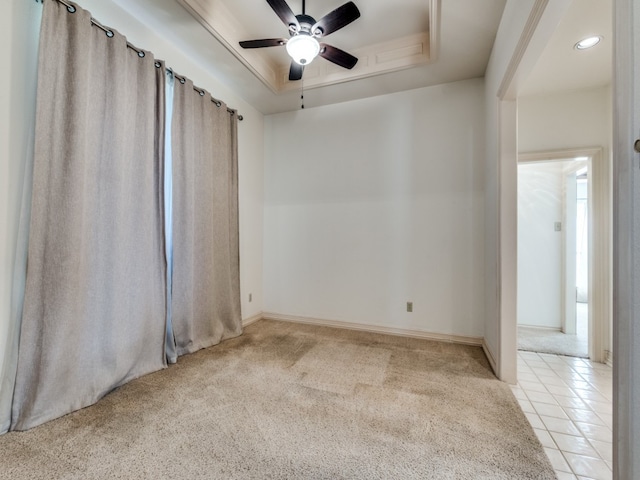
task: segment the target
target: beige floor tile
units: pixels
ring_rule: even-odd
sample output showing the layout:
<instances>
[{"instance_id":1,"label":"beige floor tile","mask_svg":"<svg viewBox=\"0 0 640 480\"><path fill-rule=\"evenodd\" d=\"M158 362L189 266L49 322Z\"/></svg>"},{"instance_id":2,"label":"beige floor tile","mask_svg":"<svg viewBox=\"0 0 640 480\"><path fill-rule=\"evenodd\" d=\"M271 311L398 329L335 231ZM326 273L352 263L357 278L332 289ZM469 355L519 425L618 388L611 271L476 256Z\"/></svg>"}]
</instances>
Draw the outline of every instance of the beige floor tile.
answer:
<instances>
[{"instance_id":1,"label":"beige floor tile","mask_svg":"<svg viewBox=\"0 0 640 480\"><path fill-rule=\"evenodd\" d=\"M591 440L595 440L607 442L612 442L613 435L611 430L608 427L595 425L590 424L581 422L575 422L575 424L586 437Z\"/></svg>"},{"instance_id":2,"label":"beige floor tile","mask_svg":"<svg viewBox=\"0 0 640 480\"><path fill-rule=\"evenodd\" d=\"M532 367L533 372L539 377L544 377L548 376L551 377L555 377L557 376L555 372L551 368L547 368L546 364L545 363L545 367L541 367L537 366Z\"/></svg>"},{"instance_id":3,"label":"beige floor tile","mask_svg":"<svg viewBox=\"0 0 640 480\"><path fill-rule=\"evenodd\" d=\"M538 415L559 418L563 419L568 420L570 419L563 409L563 408L557 405L552 405L547 403L531 402L531 403L535 410Z\"/></svg>"},{"instance_id":4,"label":"beige floor tile","mask_svg":"<svg viewBox=\"0 0 640 480\"><path fill-rule=\"evenodd\" d=\"M612 402L599 402L588 399L583 399L584 402L593 410L598 413L612 414Z\"/></svg>"},{"instance_id":5,"label":"beige floor tile","mask_svg":"<svg viewBox=\"0 0 640 480\"><path fill-rule=\"evenodd\" d=\"M569 435L580 436L581 432L572 421L568 420L545 416L540 416L540 418L544 424L547 430L551 432L563 433Z\"/></svg>"},{"instance_id":6,"label":"beige floor tile","mask_svg":"<svg viewBox=\"0 0 640 480\"><path fill-rule=\"evenodd\" d=\"M560 450L556 449L548 448L544 448L545 451L554 469L554 470L572 473L571 467L569 465Z\"/></svg>"},{"instance_id":7,"label":"beige floor tile","mask_svg":"<svg viewBox=\"0 0 640 480\"><path fill-rule=\"evenodd\" d=\"M524 400L518 399L518 402L523 412L528 413L537 413L535 409L532 404L528 400Z\"/></svg>"},{"instance_id":8,"label":"beige floor tile","mask_svg":"<svg viewBox=\"0 0 640 480\"><path fill-rule=\"evenodd\" d=\"M578 397L567 397L558 395L554 395L554 398L559 405L563 407L574 408L589 409L589 407L583 400Z\"/></svg>"},{"instance_id":9,"label":"beige floor tile","mask_svg":"<svg viewBox=\"0 0 640 480\"><path fill-rule=\"evenodd\" d=\"M528 399L532 402L546 403L554 405L558 405L558 403L554 397L554 396L548 393L544 393L535 391L530 391L525 389L525 393L527 394Z\"/></svg>"},{"instance_id":10,"label":"beige floor tile","mask_svg":"<svg viewBox=\"0 0 640 480\"><path fill-rule=\"evenodd\" d=\"M574 388L573 390L578 396L584 400L588 400L597 402L606 403L608 402L608 399L603 395L592 387L586 389L582 389Z\"/></svg>"},{"instance_id":11,"label":"beige floor tile","mask_svg":"<svg viewBox=\"0 0 640 480\"><path fill-rule=\"evenodd\" d=\"M519 373L518 376L518 381L521 382L523 381L528 382L539 382L538 377L533 373L528 373L524 372L526 373Z\"/></svg>"},{"instance_id":12,"label":"beige floor tile","mask_svg":"<svg viewBox=\"0 0 640 480\"><path fill-rule=\"evenodd\" d=\"M561 387L568 388L566 384L563 379L556 375L554 376L539 376L538 378L540 382L546 386L549 391L552 391L548 388L551 386L556 386Z\"/></svg>"},{"instance_id":13,"label":"beige floor tile","mask_svg":"<svg viewBox=\"0 0 640 480\"><path fill-rule=\"evenodd\" d=\"M571 397L577 398L579 396L570 388L566 386L545 384L548 391L555 396L556 395Z\"/></svg>"},{"instance_id":14,"label":"beige floor tile","mask_svg":"<svg viewBox=\"0 0 640 480\"><path fill-rule=\"evenodd\" d=\"M613 429L613 415L611 414L597 413L598 417L603 421L605 425L612 429Z\"/></svg>"},{"instance_id":15,"label":"beige floor tile","mask_svg":"<svg viewBox=\"0 0 640 480\"><path fill-rule=\"evenodd\" d=\"M564 410L571 420L578 422L589 423L589 424L605 426L607 425L600 416L591 410L583 409L578 409L574 408L564 407Z\"/></svg>"},{"instance_id":16,"label":"beige floor tile","mask_svg":"<svg viewBox=\"0 0 640 480\"><path fill-rule=\"evenodd\" d=\"M523 390L519 387L515 386L511 386L512 393L513 393L516 398L517 399L528 400L528 398Z\"/></svg>"},{"instance_id":17,"label":"beige floor tile","mask_svg":"<svg viewBox=\"0 0 640 480\"><path fill-rule=\"evenodd\" d=\"M534 428L534 431L543 446L544 447L556 449L558 448L556 444L550 434L546 429L542 429Z\"/></svg>"},{"instance_id":18,"label":"beige floor tile","mask_svg":"<svg viewBox=\"0 0 640 480\"><path fill-rule=\"evenodd\" d=\"M612 442L606 442L595 440L589 440L589 441L598 454L604 461L609 463L613 461L612 458Z\"/></svg>"},{"instance_id":19,"label":"beige floor tile","mask_svg":"<svg viewBox=\"0 0 640 480\"><path fill-rule=\"evenodd\" d=\"M612 406L612 368L601 364L594 364L582 359L529 352L518 352L518 364L519 386L512 389L554 467L558 480L598 480L611 478Z\"/></svg>"},{"instance_id":20,"label":"beige floor tile","mask_svg":"<svg viewBox=\"0 0 640 480\"><path fill-rule=\"evenodd\" d=\"M572 380L565 380L568 386L573 389L577 391L577 389L582 390L588 390L592 387L591 386L588 382L581 379L579 380L575 378L570 379Z\"/></svg>"},{"instance_id":21,"label":"beige floor tile","mask_svg":"<svg viewBox=\"0 0 640 480\"><path fill-rule=\"evenodd\" d=\"M518 384L522 389L528 392L535 392L548 393L548 391L542 383L538 381L533 382L529 381L519 381Z\"/></svg>"},{"instance_id":22,"label":"beige floor tile","mask_svg":"<svg viewBox=\"0 0 640 480\"><path fill-rule=\"evenodd\" d=\"M589 443L587 439L581 436L577 436L562 434L554 432L550 433L557 446L557 448L564 452L574 453L588 456L596 458L600 457L598 453L593 446Z\"/></svg>"},{"instance_id":23,"label":"beige floor tile","mask_svg":"<svg viewBox=\"0 0 640 480\"><path fill-rule=\"evenodd\" d=\"M603 460L576 454L568 453L564 454L566 460L575 474L589 477L595 480L612 480L612 472Z\"/></svg>"},{"instance_id":24,"label":"beige floor tile","mask_svg":"<svg viewBox=\"0 0 640 480\"><path fill-rule=\"evenodd\" d=\"M577 477L571 473L564 472L560 471L555 471L558 480L576 480Z\"/></svg>"},{"instance_id":25,"label":"beige floor tile","mask_svg":"<svg viewBox=\"0 0 640 480\"><path fill-rule=\"evenodd\" d=\"M539 429L546 429L545 425L543 423L538 415L533 413L524 413L527 418L529 422L534 429L538 428Z\"/></svg>"}]
</instances>

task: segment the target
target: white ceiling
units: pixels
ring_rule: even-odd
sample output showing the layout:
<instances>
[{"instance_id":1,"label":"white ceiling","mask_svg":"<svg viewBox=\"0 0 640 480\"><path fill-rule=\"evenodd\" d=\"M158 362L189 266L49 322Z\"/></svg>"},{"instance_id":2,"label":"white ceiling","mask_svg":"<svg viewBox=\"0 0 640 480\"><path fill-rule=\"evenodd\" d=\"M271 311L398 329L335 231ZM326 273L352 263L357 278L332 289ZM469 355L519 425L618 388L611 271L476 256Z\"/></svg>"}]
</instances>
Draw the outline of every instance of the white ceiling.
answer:
<instances>
[{"instance_id":1,"label":"white ceiling","mask_svg":"<svg viewBox=\"0 0 640 480\"><path fill-rule=\"evenodd\" d=\"M186 1L195 1L231 18L233 30L227 29L227 36L244 39L287 37L286 28L264 0L113 0L124 10L163 35L170 42L190 52L191 58L261 112L267 114L300 109L300 92L285 89L277 94L251 71L252 64L245 65L234 51L236 40L218 39L180 4ZM306 108L484 76L485 71L506 0L438 0L439 25L436 57L427 64L332 85L304 89ZM544 54L531 74L522 94L531 95L605 85L611 82L611 0L574 0L565 18L552 38ZM326 42L348 51L358 51L372 44L378 44L413 34L429 32L429 5L434 5L434 0L354 0L362 15L353 23L327 37ZM251 51L260 55L257 62L266 62L287 69L289 60L283 48L275 47ZM343 4L346 0L307 0L307 13L317 19ZM588 34L604 35L604 41L592 51L576 52L572 45ZM287 0L295 14L301 11L302 0ZM314 62L329 63L319 57Z\"/></svg>"},{"instance_id":2,"label":"white ceiling","mask_svg":"<svg viewBox=\"0 0 640 480\"><path fill-rule=\"evenodd\" d=\"M565 16L552 36L542 55L520 91L520 96L530 96L606 86L611 84L612 76L612 57L613 41L612 18L613 7L612 0L573 0ZM574 45L580 40L593 35L601 35L604 39L592 49L580 51L574 49Z\"/></svg>"}]
</instances>

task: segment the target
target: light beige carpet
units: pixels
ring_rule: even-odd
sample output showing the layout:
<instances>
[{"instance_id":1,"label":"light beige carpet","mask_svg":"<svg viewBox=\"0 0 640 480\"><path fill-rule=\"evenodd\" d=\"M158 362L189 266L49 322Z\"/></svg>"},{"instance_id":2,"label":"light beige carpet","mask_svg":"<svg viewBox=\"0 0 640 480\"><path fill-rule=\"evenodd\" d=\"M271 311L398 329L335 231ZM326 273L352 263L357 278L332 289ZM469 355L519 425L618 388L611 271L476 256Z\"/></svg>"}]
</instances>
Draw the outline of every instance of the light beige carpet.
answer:
<instances>
[{"instance_id":1,"label":"light beige carpet","mask_svg":"<svg viewBox=\"0 0 640 480\"><path fill-rule=\"evenodd\" d=\"M556 479L548 459L507 385L495 379L480 348L343 330L261 320L246 329L243 336L180 359L177 365L134 381L108 395L97 404L26 432L0 435L0 478L5 479L478 479Z\"/></svg>"}]
</instances>

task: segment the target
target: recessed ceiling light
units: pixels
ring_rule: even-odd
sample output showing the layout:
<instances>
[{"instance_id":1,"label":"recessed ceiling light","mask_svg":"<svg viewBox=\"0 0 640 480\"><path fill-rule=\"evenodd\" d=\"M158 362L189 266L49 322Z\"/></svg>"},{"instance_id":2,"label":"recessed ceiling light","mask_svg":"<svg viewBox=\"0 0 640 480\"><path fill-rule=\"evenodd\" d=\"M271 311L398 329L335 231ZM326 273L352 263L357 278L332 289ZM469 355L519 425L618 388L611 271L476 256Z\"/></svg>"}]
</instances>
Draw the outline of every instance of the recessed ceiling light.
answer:
<instances>
[{"instance_id":1,"label":"recessed ceiling light","mask_svg":"<svg viewBox=\"0 0 640 480\"><path fill-rule=\"evenodd\" d=\"M601 36L592 36L584 39L575 44L574 48L578 50L583 50L588 49L595 46L596 45L601 41L603 37Z\"/></svg>"}]
</instances>

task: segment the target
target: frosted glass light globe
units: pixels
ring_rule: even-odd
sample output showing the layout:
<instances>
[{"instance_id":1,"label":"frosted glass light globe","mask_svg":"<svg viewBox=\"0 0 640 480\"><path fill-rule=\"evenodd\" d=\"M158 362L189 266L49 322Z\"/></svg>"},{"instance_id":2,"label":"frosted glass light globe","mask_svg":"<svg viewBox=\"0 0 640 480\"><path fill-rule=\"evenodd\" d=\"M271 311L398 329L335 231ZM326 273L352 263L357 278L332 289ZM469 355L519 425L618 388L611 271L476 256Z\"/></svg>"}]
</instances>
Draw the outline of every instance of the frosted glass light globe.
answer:
<instances>
[{"instance_id":1,"label":"frosted glass light globe","mask_svg":"<svg viewBox=\"0 0 640 480\"><path fill-rule=\"evenodd\" d=\"M308 34L300 33L290 39L289 39L286 45L286 49L288 53L295 62L303 66L308 64L320 53L320 46L317 40Z\"/></svg>"}]
</instances>

